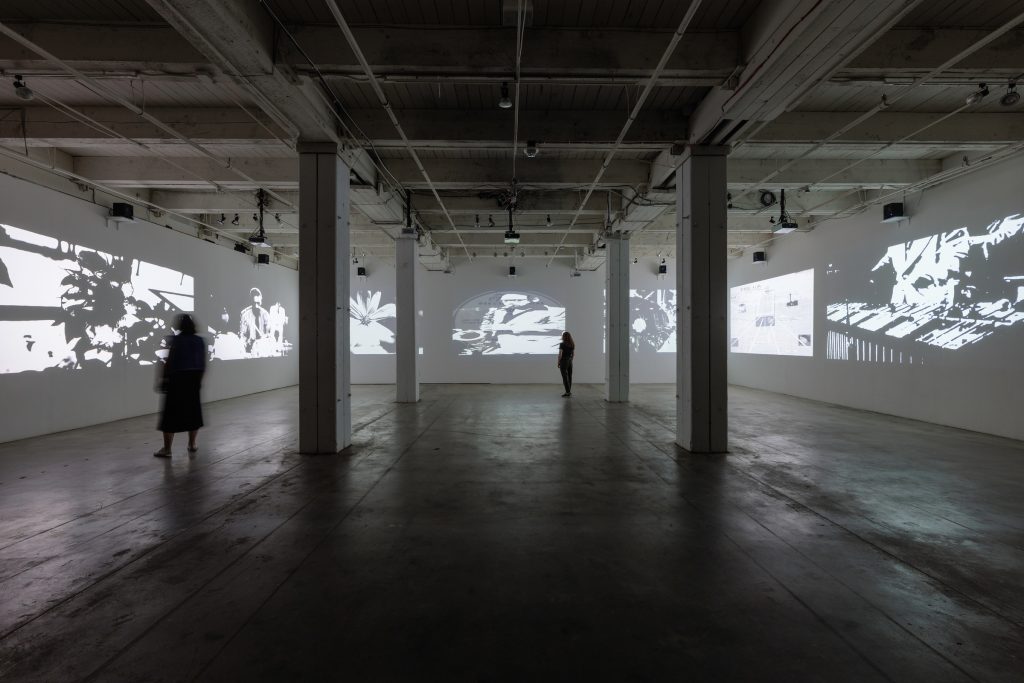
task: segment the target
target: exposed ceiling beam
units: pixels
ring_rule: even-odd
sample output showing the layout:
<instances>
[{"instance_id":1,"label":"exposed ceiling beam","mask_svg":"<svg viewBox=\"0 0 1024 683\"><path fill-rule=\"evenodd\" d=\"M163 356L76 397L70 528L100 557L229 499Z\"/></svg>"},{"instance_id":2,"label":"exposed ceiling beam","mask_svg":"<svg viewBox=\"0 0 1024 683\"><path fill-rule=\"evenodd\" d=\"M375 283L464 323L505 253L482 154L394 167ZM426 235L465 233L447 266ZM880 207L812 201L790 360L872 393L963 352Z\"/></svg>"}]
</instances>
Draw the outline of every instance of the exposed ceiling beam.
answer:
<instances>
[{"instance_id":1,"label":"exposed ceiling beam","mask_svg":"<svg viewBox=\"0 0 1024 683\"><path fill-rule=\"evenodd\" d=\"M1019 111L1005 112L964 112L933 125L901 145L920 144L955 148L965 144L1007 144L1024 139L1024 118ZM860 112L812 112L796 111L783 114L759 130L747 142L783 142L812 143L827 137L857 117ZM858 143L881 144L906 136L940 118L943 114L911 112L880 112L838 139L836 143ZM1024 58L1019 67L1024 72Z\"/></svg>"},{"instance_id":2,"label":"exposed ceiling beam","mask_svg":"<svg viewBox=\"0 0 1024 683\"><path fill-rule=\"evenodd\" d=\"M899 186L917 182L941 170L942 162L936 159L901 159L869 160L830 178L826 183L817 185L822 179L835 174L851 163L844 159L805 159L796 163L771 181L770 188L798 188L815 183L818 189L838 189L860 187ZM74 157L73 164L75 172L113 187L141 187L189 189L203 186L193 175L152 157ZM441 188L475 190L488 187L500 190L508 185L508 164L501 159L428 159L423 161L437 185ZM522 187L575 188L588 183L601 160L538 159L521 166L518 180ZM231 164L257 180L263 188L297 189L297 160L293 158L235 158ZM757 182L785 161L778 159L729 159L728 181L730 188L742 188ZM648 161L618 160L612 163L602 180L603 187L639 186L648 183L650 168ZM256 189L209 160L196 158L181 158L176 161L183 167L233 189ZM406 187L422 188L422 178L410 160L387 159L388 167ZM378 199L360 196L359 192L377 193L375 189L356 187L353 203L372 203Z\"/></svg>"},{"instance_id":3,"label":"exposed ceiling beam","mask_svg":"<svg viewBox=\"0 0 1024 683\"><path fill-rule=\"evenodd\" d=\"M224 31L218 48L231 57L239 19L249 24L259 44L246 37L244 44L256 55L277 55L276 65L260 56L259 70L241 72L253 75L270 73L268 66L289 67L302 74L313 71L285 35L278 35L276 48L268 42L269 18L253 4L253 12L218 12L197 2L180 2L180 16L174 16L156 0L150 3L176 28L148 25L94 25L47 23L11 23L12 27L80 68L111 76L186 75L223 68L220 60L189 43L202 19L212 31ZM455 79L482 82L508 80L515 47L515 27L353 27L353 31L373 70L383 80ZM660 57L659 31L558 28L531 28L529 49L523 55L522 79L526 82L599 82L628 84L642 82ZM738 33L725 30L690 34L668 66L663 85L706 86L718 84L732 72L737 62ZM333 26L299 26L290 28L305 52L311 56L321 73L364 79L362 69ZM6 39L0 39L0 69L16 69L28 74L53 73L53 66ZM188 33L179 34L182 16L189 20ZM257 66L251 58L246 65Z\"/></svg>"},{"instance_id":4,"label":"exposed ceiling beam","mask_svg":"<svg viewBox=\"0 0 1024 683\"><path fill-rule=\"evenodd\" d=\"M352 29L376 76L382 79L444 79L462 76L478 82L509 80L509 65L515 63L516 32L514 27L390 27ZM661 57L665 31L617 30L530 27L528 48L523 51L521 73L524 81L549 82L590 80L626 83L644 82ZM688 33L662 75L674 85L708 86L720 83L733 71L738 61L738 33L726 31ZM338 41L336 30L321 26L296 26L292 32L304 50L324 74L363 76L360 67L347 47ZM288 40L281 40L280 47L286 59L298 72L308 68L306 60L296 53Z\"/></svg>"},{"instance_id":5,"label":"exposed ceiling beam","mask_svg":"<svg viewBox=\"0 0 1024 683\"><path fill-rule=\"evenodd\" d=\"M267 115L279 122L286 121L299 138L306 140L338 140L336 125L330 110L311 88L297 84L293 75L274 61L274 44L275 28L268 14L255 3L238 0L147 0L148 4L157 12L186 40L207 57L211 63L249 91Z\"/></svg>"},{"instance_id":6,"label":"exposed ceiling beam","mask_svg":"<svg viewBox=\"0 0 1024 683\"><path fill-rule=\"evenodd\" d=\"M698 107L690 121L690 142L727 144L742 130L754 122L771 120L794 105L816 86L828 80L829 74L865 49L920 0L866 0L857 3L825 2L818 0L778 0L761 4L747 22L750 29L744 33L741 54L747 55L746 65L734 85L712 89Z\"/></svg>"}]
</instances>

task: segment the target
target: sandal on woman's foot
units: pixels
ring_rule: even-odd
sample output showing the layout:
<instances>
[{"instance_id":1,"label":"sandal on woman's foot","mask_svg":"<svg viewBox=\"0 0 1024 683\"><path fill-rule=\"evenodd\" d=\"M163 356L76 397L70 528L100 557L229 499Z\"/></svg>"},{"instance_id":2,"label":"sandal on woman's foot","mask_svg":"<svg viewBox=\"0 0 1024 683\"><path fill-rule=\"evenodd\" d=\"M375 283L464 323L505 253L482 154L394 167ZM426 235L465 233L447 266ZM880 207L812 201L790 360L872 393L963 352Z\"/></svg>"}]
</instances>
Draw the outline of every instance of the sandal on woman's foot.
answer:
<instances>
[{"instance_id":1,"label":"sandal on woman's foot","mask_svg":"<svg viewBox=\"0 0 1024 683\"><path fill-rule=\"evenodd\" d=\"M188 446L187 449L188 453L193 454L197 453L199 447L195 446Z\"/></svg>"},{"instance_id":2,"label":"sandal on woman's foot","mask_svg":"<svg viewBox=\"0 0 1024 683\"><path fill-rule=\"evenodd\" d=\"M170 450L166 449L161 449L153 453L154 457L165 458L170 458L171 454Z\"/></svg>"}]
</instances>

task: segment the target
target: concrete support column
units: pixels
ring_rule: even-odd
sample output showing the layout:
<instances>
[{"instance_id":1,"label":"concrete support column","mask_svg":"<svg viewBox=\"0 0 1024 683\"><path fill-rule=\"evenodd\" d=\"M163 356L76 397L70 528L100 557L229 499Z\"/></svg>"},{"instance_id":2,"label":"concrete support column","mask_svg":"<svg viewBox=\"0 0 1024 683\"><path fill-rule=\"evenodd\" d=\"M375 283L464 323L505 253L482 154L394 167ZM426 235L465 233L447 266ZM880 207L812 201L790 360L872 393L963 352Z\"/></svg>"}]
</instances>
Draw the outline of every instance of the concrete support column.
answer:
<instances>
[{"instance_id":1,"label":"concrete support column","mask_svg":"<svg viewBox=\"0 0 1024 683\"><path fill-rule=\"evenodd\" d=\"M349 222L349 168L337 155L335 143L299 142L299 164L300 322L299 358L300 370L300 409L299 450L304 453L336 453L351 444L351 430L349 304L350 245Z\"/></svg>"},{"instance_id":2,"label":"concrete support column","mask_svg":"<svg viewBox=\"0 0 1024 683\"><path fill-rule=\"evenodd\" d=\"M606 238L607 260L607 278L606 282L607 304L607 327L606 331L607 349L606 359L607 363L606 398L609 402L628 402L630 381L629 370L630 332L629 276L630 272L629 236L620 234Z\"/></svg>"},{"instance_id":3,"label":"concrete support column","mask_svg":"<svg viewBox=\"0 0 1024 683\"><path fill-rule=\"evenodd\" d=\"M416 288L417 242L415 234L403 234L395 240L396 263L396 401L402 403L416 403L419 399L417 316Z\"/></svg>"},{"instance_id":4,"label":"concrete support column","mask_svg":"<svg viewBox=\"0 0 1024 683\"><path fill-rule=\"evenodd\" d=\"M694 453L714 453L727 451L727 323L728 297L726 271L727 267L727 204L726 147L693 146L689 150L676 176L677 198L677 444Z\"/></svg>"}]
</instances>

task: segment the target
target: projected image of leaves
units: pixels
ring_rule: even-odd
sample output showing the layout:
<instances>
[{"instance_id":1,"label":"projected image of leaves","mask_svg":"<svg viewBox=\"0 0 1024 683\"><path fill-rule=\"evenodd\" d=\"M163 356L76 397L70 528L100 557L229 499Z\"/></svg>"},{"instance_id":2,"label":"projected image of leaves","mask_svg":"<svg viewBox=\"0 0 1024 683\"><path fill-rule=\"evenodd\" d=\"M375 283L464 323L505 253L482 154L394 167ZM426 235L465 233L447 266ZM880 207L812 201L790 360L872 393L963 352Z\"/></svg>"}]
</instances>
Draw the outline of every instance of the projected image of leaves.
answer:
<instances>
[{"instance_id":1,"label":"projected image of leaves","mask_svg":"<svg viewBox=\"0 0 1024 683\"><path fill-rule=\"evenodd\" d=\"M192 277L136 259L106 253L3 224L0 229L0 329L0 373L55 369L75 369L89 366L110 367L125 363L152 364L159 359L164 336L171 332L168 323L176 313L192 311L193 283Z\"/></svg>"}]
</instances>

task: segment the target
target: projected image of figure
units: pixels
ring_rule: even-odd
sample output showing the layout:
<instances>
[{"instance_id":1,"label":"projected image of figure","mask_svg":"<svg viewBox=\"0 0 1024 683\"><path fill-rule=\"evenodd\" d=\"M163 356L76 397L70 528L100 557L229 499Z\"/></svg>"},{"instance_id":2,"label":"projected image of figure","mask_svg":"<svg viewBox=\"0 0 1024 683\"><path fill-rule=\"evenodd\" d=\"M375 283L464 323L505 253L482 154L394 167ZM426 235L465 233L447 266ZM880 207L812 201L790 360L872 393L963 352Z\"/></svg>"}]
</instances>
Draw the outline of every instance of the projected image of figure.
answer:
<instances>
[{"instance_id":1,"label":"projected image of figure","mask_svg":"<svg viewBox=\"0 0 1024 683\"><path fill-rule=\"evenodd\" d=\"M381 305L382 291L372 292L367 290L357 293L350 301L350 324L351 350L352 354L371 355L393 354L395 350L395 336L396 308L394 302Z\"/></svg>"},{"instance_id":2,"label":"projected image of figure","mask_svg":"<svg viewBox=\"0 0 1024 683\"><path fill-rule=\"evenodd\" d=\"M813 269L802 271L730 288L730 350L735 353L752 353L778 355L813 356L813 305L814 273Z\"/></svg>"},{"instance_id":3,"label":"projected image of figure","mask_svg":"<svg viewBox=\"0 0 1024 683\"><path fill-rule=\"evenodd\" d=\"M897 340L921 344L927 347L955 350L978 342L1024 320L1024 268L1021 257L1024 252L1024 214L1015 214L992 222L977 235L965 227L890 246L858 283L858 272L837 268L829 270L834 292L843 289L864 294L864 299L832 300L827 309L828 320L847 329L835 331L843 343L830 345L828 357L845 359L894 358L893 353L904 352L909 359L913 346L896 349Z\"/></svg>"},{"instance_id":4,"label":"projected image of figure","mask_svg":"<svg viewBox=\"0 0 1024 683\"><path fill-rule=\"evenodd\" d=\"M263 290L258 287L251 287L248 291L248 305L239 310L236 334L231 328L232 317L227 306L221 306L220 329L212 326L207 329L214 336L210 349L211 359L230 360L277 357L286 356L293 345L287 338L286 327L290 319L284 307L279 301L275 301L268 309L263 307L264 297Z\"/></svg>"},{"instance_id":5,"label":"projected image of figure","mask_svg":"<svg viewBox=\"0 0 1024 683\"><path fill-rule=\"evenodd\" d=\"M0 225L0 373L115 366L130 363L150 366L161 358L163 330L174 315L193 310L193 277L136 259L105 253L7 225Z\"/></svg>"},{"instance_id":6,"label":"projected image of figure","mask_svg":"<svg viewBox=\"0 0 1024 683\"><path fill-rule=\"evenodd\" d=\"M240 314L240 328L239 335L244 345L246 352L251 353L254 345L259 341L270 337L270 313L262 307L262 292L257 288L252 288L249 293L252 301L251 305L242 310Z\"/></svg>"},{"instance_id":7,"label":"projected image of figure","mask_svg":"<svg viewBox=\"0 0 1024 683\"><path fill-rule=\"evenodd\" d=\"M472 299L458 308L454 314L453 339L460 355L557 354L565 319L565 309L554 300L541 294L518 291L508 292L492 292Z\"/></svg>"},{"instance_id":8,"label":"projected image of figure","mask_svg":"<svg viewBox=\"0 0 1024 683\"><path fill-rule=\"evenodd\" d=\"M630 293L631 323L630 341L633 350L666 353L676 351L676 341L675 337L676 325L676 293L674 289L632 289Z\"/></svg>"}]
</instances>

